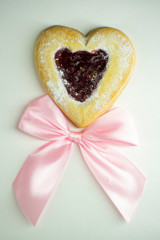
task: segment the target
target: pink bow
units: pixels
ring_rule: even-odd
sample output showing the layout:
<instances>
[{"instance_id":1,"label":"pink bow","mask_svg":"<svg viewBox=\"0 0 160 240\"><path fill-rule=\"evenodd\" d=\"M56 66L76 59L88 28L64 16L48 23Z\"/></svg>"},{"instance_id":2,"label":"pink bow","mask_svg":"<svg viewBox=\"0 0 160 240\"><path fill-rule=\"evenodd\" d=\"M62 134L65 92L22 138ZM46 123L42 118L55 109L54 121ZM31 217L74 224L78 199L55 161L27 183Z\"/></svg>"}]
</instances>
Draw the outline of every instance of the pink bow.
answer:
<instances>
[{"instance_id":1,"label":"pink bow","mask_svg":"<svg viewBox=\"0 0 160 240\"><path fill-rule=\"evenodd\" d=\"M67 162L74 144L78 144L84 158L89 168L105 192L115 205L126 221L129 221L137 205L143 190L145 182L145 178L138 168L124 156L110 146L133 146L137 145L137 136L135 127L130 116L126 110L121 108L116 108L110 111L96 120L89 126L80 133L70 131L65 117L59 109L53 102L47 94L31 103L26 109L20 121L19 128L29 134L48 141L47 143L40 147L31 154L25 162L18 174L13 184L14 190L18 201L22 209L33 225L35 225L51 195L54 190Z\"/></svg>"}]
</instances>

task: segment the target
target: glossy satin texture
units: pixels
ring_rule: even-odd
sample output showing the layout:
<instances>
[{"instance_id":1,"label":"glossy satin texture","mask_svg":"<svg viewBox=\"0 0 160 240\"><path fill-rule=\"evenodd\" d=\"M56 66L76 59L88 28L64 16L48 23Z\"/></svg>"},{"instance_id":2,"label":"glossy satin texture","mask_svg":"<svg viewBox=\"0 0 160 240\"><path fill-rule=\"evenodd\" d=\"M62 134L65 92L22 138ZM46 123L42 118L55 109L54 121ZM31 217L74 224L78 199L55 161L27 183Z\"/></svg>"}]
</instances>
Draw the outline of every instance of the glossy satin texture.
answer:
<instances>
[{"instance_id":1,"label":"glossy satin texture","mask_svg":"<svg viewBox=\"0 0 160 240\"><path fill-rule=\"evenodd\" d=\"M67 163L74 144L78 144L85 160L89 168L105 192L112 201L126 221L129 221L137 205L144 187L145 181L145 177L141 172L134 164L112 147L121 146L133 146L137 145L137 135L135 127L130 116L126 110L122 108L116 108L110 111L96 120L81 133L78 133L70 131L65 117L59 109L53 102L47 94L31 103L26 109L20 121L19 128L26 133L48 141L45 144L33 152L26 161L19 172L13 184L16 197L23 211L26 215L33 225L35 225L55 188L58 181Z\"/></svg>"}]
</instances>

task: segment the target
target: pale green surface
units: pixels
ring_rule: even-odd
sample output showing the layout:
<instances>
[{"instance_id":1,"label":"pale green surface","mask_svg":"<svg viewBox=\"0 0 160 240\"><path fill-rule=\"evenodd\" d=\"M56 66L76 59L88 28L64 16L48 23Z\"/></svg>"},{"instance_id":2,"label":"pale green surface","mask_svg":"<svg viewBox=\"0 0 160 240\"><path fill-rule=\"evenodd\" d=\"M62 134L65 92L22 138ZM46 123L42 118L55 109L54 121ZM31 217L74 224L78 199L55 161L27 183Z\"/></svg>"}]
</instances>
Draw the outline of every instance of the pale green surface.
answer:
<instances>
[{"instance_id":1,"label":"pale green surface","mask_svg":"<svg viewBox=\"0 0 160 240\"><path fill-rule=\"evenodd\" d=\"M159 46L160 36L160 13L160 1L123 1L93 0L87 1L63 0L34 0L0 0L0 65L1 69L0 73L1 89L0 100L1 104L0 117L1 121L0 130L0 151L1 155L0 180L0 240L7 240L90 240L160 240L159 220L160 212L160 150L159 146L160 116L159 90L160 86L160 50ZM18 121L25 106L34 99L44 94L44 90L40 82L34 66L33 52L35 39L42 29L57 24L65 25L76 28L85 34L94 27L107 26L118 28L126 33L131 39L136 49L136 68L133 78L115 105L126 106L132 114L138 129L140 138L140 148L122 150L137 163L147 176L148 180L143 196L130 224L126 224L102 191L86 167L77 148L75 150L56 192L50 201L36 228L32 227L21 212L15 200L12 189L12 182L26 158L32 151L44 142L23 134L16 129Z\"/></svg>"}]
</instances>

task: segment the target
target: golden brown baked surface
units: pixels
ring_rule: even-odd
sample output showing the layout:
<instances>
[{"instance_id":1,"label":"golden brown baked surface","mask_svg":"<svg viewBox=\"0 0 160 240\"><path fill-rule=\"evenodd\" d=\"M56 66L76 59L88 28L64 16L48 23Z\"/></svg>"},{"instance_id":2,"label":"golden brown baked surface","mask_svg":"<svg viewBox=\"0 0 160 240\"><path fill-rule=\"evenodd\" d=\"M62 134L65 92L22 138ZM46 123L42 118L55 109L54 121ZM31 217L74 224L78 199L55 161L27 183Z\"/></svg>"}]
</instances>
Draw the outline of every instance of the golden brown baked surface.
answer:
<instances>
[{"instance_id":1,"label":"golden brown baked surface","mask_svg":"<svg viewBox=\"0 0 160 240\"><path fill-rule=\"evenodd\" d=\"M109 110L117 99L128 82L131 76L134 67L135 59L135 52L132 44L126 35L117 29L109 28L108 27L95 29L91 31L85 36L77 30L61 26L53 26L41 32L37 39L35 47L35 58L36 66L43 84L50 96L59 107L77 127L84 127L88 125L100 116ZM84 102L78 101L69 94L64 84L64 77L62 77L62 72L57 68L55 54L62 49L68 49L72 52L81 51L93 52L94 51L102 50L108 54L109 58L105 71L95 90L92 93Z\"/></svg>"}]
</instances>

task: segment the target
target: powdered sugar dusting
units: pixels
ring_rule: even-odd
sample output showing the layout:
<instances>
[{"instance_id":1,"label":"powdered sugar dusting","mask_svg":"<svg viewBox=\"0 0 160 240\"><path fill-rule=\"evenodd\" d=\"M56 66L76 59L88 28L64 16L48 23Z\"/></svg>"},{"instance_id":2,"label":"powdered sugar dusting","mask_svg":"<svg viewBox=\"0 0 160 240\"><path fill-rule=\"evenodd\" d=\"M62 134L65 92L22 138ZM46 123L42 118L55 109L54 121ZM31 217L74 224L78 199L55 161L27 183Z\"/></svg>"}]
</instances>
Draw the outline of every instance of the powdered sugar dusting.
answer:
<instances>
[{"instance_id":1,"label":"powdered sugar dusting","mask_svg":"<svg viewBox=\"0 0 160 240\"><path fill-rule=\"evenodd\" d=\"M50 92L54 100L59 106L63 106L63 110L65 107L65 113L71 114L70 104L81 107L89 106L94 101L94 107L92 104L92 111L93 116L97 111L102 111L112 97L112 96L121 86L121 82L124 81L124 76L128 74L128 70L130 66L131 60L133 56L133 49L130 43L126 37L122 34L115 31L111 31L108 35L99 32L93 33L92 37L88 39L77 33L74 35L66 35L66 29L59 34L59 39L54 32L47 36L47 38L42 41L38 48L37 61L39 65L37 66L40 72L42 68L43 75L47 86L50 90ZM83 102L77 101L70 96L69 96L64 84L68 84L66 80L62 78L63 76L63 72L57 70L54 58L55 58L55 54L59 49L71 46L76 42L76 51L81 50L85 50L89 51L101 49L105 51L109 54L109 59L106 70L103 77L100 81L97 87L93 92L91 96ZM73 117L78 119L77 121L81 122L78 115ZM114 66L112 69L112 64L114 61Z\"/></svg>"},{"instance_id":2,"label":"powdered sugar dusting","mask_svg":"<svg viewBox=\"0 0 160 240\"><path fill-rule=\"evenodd\" d=\"M132 55L132 49L129 43L123 35L119 34L113 32L106 38L105 34L99 34L97 33L89 40L89 44L96 43L94 42L98 43L97 45L97 49L101 48L102 49L109 53L109 58L111 58L114 53L114 49L116 46L116 50L118 65L119 70L118 68L117 74L113 76L112 81L109 85L109 88L106 84L106 90L107 94L102 94L100 98L99 94L101 80L97 88L88 99L84 102L80 102L75 100L70 96L69 98L69 102L72 102L76 104L76 105L83 106L93 101L95 101L95 111L100 110L110 99L113 92L117 90L123 77L124 73L128 70L129 64L130 59ZM57 80L57 84L55 84L51 77L47 83L47 86L50 88L54 98L56 102L57 102L61 105L65 106L65 99L68 99L68 94L65 87L64 88L64 83L67 84L67 80L66 82L65 79L62 79L63 72L62 71L58 71L55 64L54 63L54 68L58 77ZM73 42L75 40L68 37L67 41ZM112 41L112 45L109 49L108 47L108 43ZM53 63L54 61L54 54L52 53ZM61 48L60 44L57 49L57 50ZM56 39L53 39L54 43L55 43ZM109 68L109 64L108 62L108 66ZM92 49L89 50L92 51Z\"/></svg>"},{"instance_id":3,"label":"powdered sugar dusting","mask_svg":"<svg viewBox=\"0 0 160 240\"><path fill-rule=\"evenodd\" d=\"M131 59L133 55L133 49L128 39L122 34L113 31L108 34L107 39L105 34L101 34L97 33L93 35L93 37L89 39L89 45L91 46L96 43L97 43L98 47L96 48L100 48L107 51L109 55L111 62L113 58L115 62L116 60L117 66L117 70L112 76L111 74L110 80L109 89L106 84L106 91L110 97L120 86L121 85L121 81L123 81L124 76L127 72L130 66Z\"/></svg>"},{"instance_id":4,"label":"powdered sugar dusting","mask_svg":"<svg viewBox=\"0 0 160 240\"><path fill-rule=\"evenodd\" d=\"M102 104L106 103L105 102L104 100L102 103L99 97L99 93L100 85L99 83L98 86L96 90L92 93L91 97L88 98L85 102L81 102L77 101L73 98L70 95L70 98L67 91L63 83L66 80L62 79L61 78L59 72L57 71L58 78L56 83L50 79L47 83L47 85L50 89L56 102L63 106L66 105L66 101L65 100L67 99L67 101L71 102L79 106L83 106L82 107L89 103L90 103L93 101L95 101L95 110L98 110L102 108ZM107 101L108 101L110 97L108 96L110 95L106 96L104 94L103 99ZM69 100L68 98L69 97Z\"/></svg>"}]
</instances>

